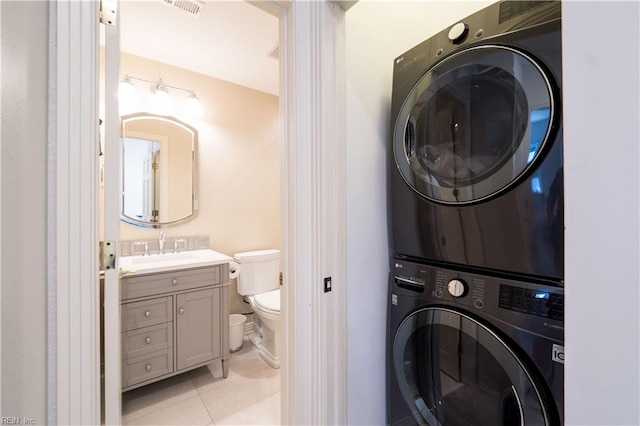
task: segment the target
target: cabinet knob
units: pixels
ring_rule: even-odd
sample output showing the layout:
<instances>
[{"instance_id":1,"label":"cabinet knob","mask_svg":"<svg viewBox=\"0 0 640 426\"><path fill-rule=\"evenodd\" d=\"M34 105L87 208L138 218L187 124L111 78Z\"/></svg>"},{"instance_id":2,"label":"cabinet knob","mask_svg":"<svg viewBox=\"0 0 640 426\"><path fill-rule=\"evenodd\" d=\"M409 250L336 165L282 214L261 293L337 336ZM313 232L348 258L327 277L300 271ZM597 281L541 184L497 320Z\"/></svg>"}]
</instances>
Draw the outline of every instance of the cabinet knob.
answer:
<instances>
[{"instance_id":1,"label":"cabinet knob","mask_svg":"<svg viewBox=\"0 0 640 426\"><path fill-rule=\"evenodd\" d=\"M185 311L184 308L180 308L179 310L179 314L184 314Z\"/></svg>"},{"instance_id":2,"label":"cabinet knob","mask_svg":"<svg viewBox=\"0 0 640 426\"><path fill-rule=\"evenodd\" d=\"M144 317L148 317L147 318L151 316L151 312L150 311L146 311L144 315L146 316Z\"/></svg>"},{"instance_id":3,"label":"cabinet knob","mask_svg":"<svg viewBox=\"0 0 640 426\"><path fill-rule=\"evenodd\" d=\"M146 371L151 371L152 367L151 364L147 364L145 368L146 368Z\"/></svg>"},{"instance_id":4,"label":"cabinet knob","mask_svg":"<svg viewBox=\"0 0 640 426\"><path fill-rule=\"evenodd\" d=\"M146 344L150 344L151 343L151 339L150 337L146 337L145 342Z\"/></svg>"},{"instance_id":5,"label":"cabinet knob","mask_svg":"<svg viewBox=\"0 0 640 426\"><path fill-rule=\"evenodd\" d=\"M178 285L178 279L175 279L175 277L172 281L172 285Z\"/></svg>"}]
</instances>

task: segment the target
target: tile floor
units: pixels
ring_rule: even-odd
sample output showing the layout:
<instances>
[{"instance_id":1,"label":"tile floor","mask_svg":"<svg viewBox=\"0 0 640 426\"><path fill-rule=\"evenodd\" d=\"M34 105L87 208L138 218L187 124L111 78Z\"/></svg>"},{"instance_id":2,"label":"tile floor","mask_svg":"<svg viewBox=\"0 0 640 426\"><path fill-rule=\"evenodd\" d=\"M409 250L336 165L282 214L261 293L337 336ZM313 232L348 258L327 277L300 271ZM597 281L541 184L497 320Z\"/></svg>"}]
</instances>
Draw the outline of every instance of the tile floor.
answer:
<instances>
[{"instance_id":1,"label":"tile floor","mask_svg":"<svg viewBox=\"0 0 640 426\"><path fill-rule=\"evenodd\" d=\"M219 362L139 388L124 393L122 397L122 425L280 425L280 370L269 367L259 356L255 348L246 337L242 349L232 354L228 377L222 378L222 370Z\"/></svg>"}]
</instances>

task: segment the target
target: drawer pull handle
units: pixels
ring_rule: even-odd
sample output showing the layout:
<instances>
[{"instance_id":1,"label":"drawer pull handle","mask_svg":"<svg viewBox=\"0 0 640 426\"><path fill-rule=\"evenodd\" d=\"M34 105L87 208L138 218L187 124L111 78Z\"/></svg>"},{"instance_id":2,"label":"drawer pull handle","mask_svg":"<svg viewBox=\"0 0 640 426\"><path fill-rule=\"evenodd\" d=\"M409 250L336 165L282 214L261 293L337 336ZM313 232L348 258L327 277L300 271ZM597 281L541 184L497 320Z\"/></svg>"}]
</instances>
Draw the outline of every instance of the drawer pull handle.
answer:
<instances>
[{"instance_id":1,"label":"drawer pull handle","mask_svg":"<svg viewBox=\"0 0 640 426\"><path fill-rule=\"evenodd\" d=\"M180 308L179 310L179 314L184 314L185 311L184 308Z\"/></svg>"},{"instance_id":2,"label":"drawer pull handle","mask_svg":"<svg viewBox=\"0 0 640 426\"><path fill-rule=\"evenodd\" d=\"M150 311L146 311L144 315L146 316L144 317L148 317L147 318L151 316L151 312Z\"/></svg>"},{"instance_id":3,"label":"drawer pull handle","mask_svg":"<svg viewBox=\"0 0 640 426\"><path fill-rule=\"evenodd\" d=\"M151 371L152 367L151 364L147 364L145 368L146 368L146 371Z\"/></svg>"},{"instance_id":4,"label":"drawer pull handle","mask_svg":"<svg viewBox=\"0 0 640 426\"><path fill-rule=\"evenodd\" d=\"M173 279L172 282L172 284L175 285L173 286L178 285L178 281L177 279Z\"/></svg>"},{"instance_id":5,"label":"drawer pull handle","mask_svg":"<svg viewBox=\"0 0 640 426\"><path fill-rule=\"evenodd\" d=\"M150 337L146 337L145 342L146 344L150 344L151 343L151 339Z\"/></svg>"}]
</instances>

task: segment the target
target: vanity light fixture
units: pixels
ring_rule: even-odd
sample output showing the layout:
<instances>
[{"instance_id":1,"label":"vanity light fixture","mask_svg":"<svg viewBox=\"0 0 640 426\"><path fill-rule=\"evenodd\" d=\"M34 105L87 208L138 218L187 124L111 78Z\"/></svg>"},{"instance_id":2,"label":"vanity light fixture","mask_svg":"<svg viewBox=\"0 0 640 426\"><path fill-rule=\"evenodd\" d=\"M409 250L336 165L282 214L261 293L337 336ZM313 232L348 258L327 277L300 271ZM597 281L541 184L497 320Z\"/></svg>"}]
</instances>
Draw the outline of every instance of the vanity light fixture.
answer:
<instances>
[{"instance_id":1,"label":"vanity light fixture","mask_svg":"<svg viewBox=\"0 0 640 426\"><path fill-rule=\"evenodd\" d=\"M119 91L120 101L121 105L126 105L135 106L138 102L138 95L132 80L138 81L151 84L151 92L153 93L149 101L148 107L149 111L155 113L163 115L170 115L173 110L173 106L171 98L169 94L169 89L172 89L188 93L182 112L184 115L195 116L204 116L204 111L199 99L193 90L185 89L179 87L168 85L163 81L161 77L156 81L148 80L129 75L125 75L120 84Z\"/></svg>"}]
</instances>

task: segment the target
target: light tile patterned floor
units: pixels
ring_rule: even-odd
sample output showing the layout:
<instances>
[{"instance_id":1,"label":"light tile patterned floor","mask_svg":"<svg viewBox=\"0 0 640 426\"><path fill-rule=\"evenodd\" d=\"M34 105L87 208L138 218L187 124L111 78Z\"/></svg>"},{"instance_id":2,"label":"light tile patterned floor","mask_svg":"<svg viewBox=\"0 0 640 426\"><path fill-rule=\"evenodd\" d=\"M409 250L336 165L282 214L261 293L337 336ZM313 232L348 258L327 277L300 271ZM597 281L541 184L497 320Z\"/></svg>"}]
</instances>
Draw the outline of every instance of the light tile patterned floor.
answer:
<instances>
[{"instance_id":1,"label":"light tile patterned floor","mask_svg":"<svg viewBox=\"0 0 640 426\"><path fill-rule=\"evenodd\" d=\"M124 393L122 401L122 425L280 425L280 370L269 367L259 356L254 346L245 338L243 348L231 356L229 376L223 379L220 363L204 367L145 386Z\"/></svg>"}]
</instances>

